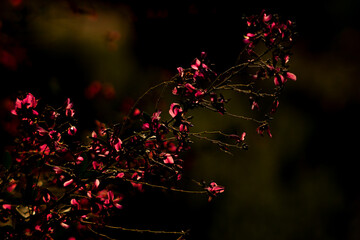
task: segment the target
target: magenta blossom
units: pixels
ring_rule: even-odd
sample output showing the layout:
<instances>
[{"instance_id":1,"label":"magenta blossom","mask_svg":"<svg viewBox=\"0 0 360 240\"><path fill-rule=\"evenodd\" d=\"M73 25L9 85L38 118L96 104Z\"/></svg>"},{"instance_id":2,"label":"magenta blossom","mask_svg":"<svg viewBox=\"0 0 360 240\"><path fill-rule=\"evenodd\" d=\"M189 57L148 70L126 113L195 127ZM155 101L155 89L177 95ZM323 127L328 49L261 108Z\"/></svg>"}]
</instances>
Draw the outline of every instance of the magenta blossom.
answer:
<instances>
[{"instance_id":1,"label":"magenta blossom","mask_svg":"<svg viewBox=\"0 0 360 240\"><path fill-rule=\"evenodd\" d=\"M7 210L11 210L11 204L4 204L2 205L3 209Z\"/></svg>"},{"instance_id":2,"label":"magenta blossom","mask_svg":"<svg viewBox=\"0 0 360 240\"><path fill-rule=\"evenodd\" d=\"M161 119L160 114L161 116L161 111L160 110L158 111L153 113L153 114L151 118L152 122L159 121Z\"/></svg>"},{"instance_id":3,"label":"magenta blossom","mask_svg":"<svg viewBox=\"0 0 360 240\"><path fill-rule=\"evenodd\" d=\"M74 180L72 179L69 180L65 182L64 182L63 186L66 187L72 184Z\"/></svg>"},{"instance_id":4,"label":"magenta blossom","mask_svg":"<svg viewBox=\"0 0 360 240\"><path fill-rule=\"evenodd\" d=\"M170 105L169 114L174 118L178 116L179 113L180 115L183 111L181 107L178 103L173 103Z\"/></svg>"},{"instance_id":5,"label":"magenta blossom","mask_svg":"<svg viewBox=\"0 0 360 240\"><path fill-rule=\"evenodd\" d=\"M264 124L260 126L259 126L256 130L259 135L263 136L265 131L271 139L272 137L272 135L268 124Z\"/></svg>"},{"instance_id":6,"label":"magenta blossom","mask_svg":"<svg viewBox=\"0 0 360 240\"><path fill-rule=\"evenodd\" d=\"M172 154L166 153L165 155L166 159L165 157L164 162L166 164L174 164L174 160L172 156L170 155Z\"/></svg>"},{"instance_id":7,"label":"magenta blossom","mask_svg":"<svg viewBox=\"0 0 360 240\"><path fill-rule=\"evenodd\" d=\"M177 69L180 77L183 77L184 75L184 69L182 67L178 67Z\"/></svg>"},{"instance_id":8,"label":"magenta blossom","mask_svg":"<svg viewBox=\"0 0 360 240\"><path fill-rule=\"evenodd\" d=\"M73 117L75 113L74 109L73 108L73 102L72 104L69 97L66 102L66 106L65 111L66 116Z\"/></svg>"},{"instance_id":9,"label":"magenta blossom","mask_svg":"<svg viewBox=\"0 0 360 240\"><path fill-rule=\"evenodd\" d=\"M214 196L215 197L217 194L222 193L225 191L223 186L217 185L217 183L213 182L211 182L209 187L205 188L209 193L210 194L209 199L210 202Z\"/></svg>"},{"instance_id":10,"label":"magenta blossom","mask_svg":"<svg viewBox=\"0 0 360 240\"><path fill-rule=\"evenodd\" d=\"M112 141L112 145L115 149L118 153L121 149L122 147L122 142L120 138L116 138L118 139L113 139Z\"/></svg>"},{"instance_id":11,"label":"magenta blossom","mask_svg":"<svg viewBox=\"0 0 360 240\"><path fill-rule=\"evenodd\" d=\"M75 126L72 126L68 128L68 133L70 136L74 136L76 134L77 130Z\"/></svg>"},{"instance_id":12,"label":"magenta blossom","mask_svg":"<svg viewBox=\"0 0 360 240\"><path fill-rule=\"evenodd\" d=\"M32 111L32 112L34 115L38 115L38 112L34 110L34 109L37 105L37 101L34 96L30 93L29 92L25 98L21 100L17 98L15 104L15 108L10 112L14 115L17 115L17 110L23 108L23 106L27 108L28 109L33 109Z\"/></svg>"}]
</instances>

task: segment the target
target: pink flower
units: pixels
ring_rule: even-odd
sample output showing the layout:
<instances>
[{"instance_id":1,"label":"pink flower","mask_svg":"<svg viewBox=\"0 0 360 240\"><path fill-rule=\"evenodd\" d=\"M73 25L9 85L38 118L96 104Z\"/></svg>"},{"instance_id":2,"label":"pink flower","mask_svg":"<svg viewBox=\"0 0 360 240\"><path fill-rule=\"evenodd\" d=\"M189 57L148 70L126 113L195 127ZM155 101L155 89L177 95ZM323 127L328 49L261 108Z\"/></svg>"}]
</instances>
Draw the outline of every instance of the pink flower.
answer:
<instances>
[{"instance_id":1,"label":"pink flower","mask_svg":"<svg viewBox=\"0 0 360 240\"><path fill-rule=\"evenodd\" d=\"M68 128L68 133L70 136L74 136L76 134L77 130L75 126L72 126Z\"/></svg>"},{"instance_id":2,"label":"pink flower","mask_svg":"<svg viewBox=\"0 0 360 240\"><path fill-rule=\"evenodd\" d=\"M286 78L287 78L291 80L296 81L297 79L296 75L290 72L286 72Z\"/></svg>"},{"instance_id":3,"label":"pink flower","mask_svg":"<svg viewBox=\"0 0 360 240\"><path fill-rule=\"evenodd\" d=\"M272 108L270 112L271 114L275 113L278 108L279 104L279 100L276 99L276 101L275 99L272 105Z\"/></svg>"},{"instance_id":4,"label":"pink flower","mask_svg":"<svg viewBox=\"0 0 360 240\"><path fill-rule=\"evenodd\" d=\"M185 86L185 87L188 91L188 92L192 93L196 88L192 85L190 83L186 83Z\"/></svg>"},{"instance_id":5,"label":"pink flower","mask_svg":"<svg viewBox=\"0 0 360 240\"><path fill-rule=\"evenodd\" d=\"M161 119L160 114L161 116L161 111L160 110L158 111L153 113L152 117L151 118L152 122L157 121L159 121Z\"/></svg>"},{"instance_id":6,"label":"pink flower","mask_svg":"<svg viewBox=\"0 0 360 240\"><path fill-rule=\"evenodd\" d=\"M96 179L94 183L95 187L98 188L100 184L100 183L99 179Z\"/></svg>"},{"instance_id":7,"label":"pink flower","mask_svg":"<svg viewBox=\"0 0 360 240\"><path fill-rule=\"evenodd\" d=\"M251 110L254 110L255 108L259 110L259 106L257 102L254 100L253 100L251 108Z\"/></svg>"},{"instance_id":8,"label":"pink flower","mask_svg":"<svg viewBox=\"0 0 360 240\"><path fill-rule=\"evenodd\" d=\"M9 192L11 192L16 188L17 184L15 180L13 179L11 179L9 183L9 186L5 189Z\"/></svg>"},{"instance_id":9,"label":"pink flower","mask_svg":"<svg viewBox=\"0 0 360 240\"><path fill-rule=\"evenodd\" d=\"M284 75L279 74L278 75L274 77L274 83L277 87L278 86L285 83L286 81L286 79L282 76Z\"/></svg>"},{"instance_id":10,"label":"pink flower","mask_svg":"<svg viewBox=\"0 0 360 240\"><path fill-rule=\"evenodd\" d=\"M42 198L45 203L48 203L50 201L51 197L49 193L47 193L47 194L42 197L44 198Z\"/></svg>"},{"instance_id":11,"label":"pink flower","mask_svg":"<svg viewBox=\"0 0 360 240\"><path fill-rule=\"evenodd\" d=\"M63 228L68 229L70 226L64 222L67 222L65 221L61 222L60 224Z\"/></svg>"},{"instance_id":12,"label":"pink flower","mask_svg":"<svg viewBox=\"0 0 360 240\"><path fill-rule=\"evenodd\" d=\"M246 44L252 44L254 40L255 39L253 39L256 35L252 33L247 33L244 37L243 43L244 42Z\"/></svg>"},{"instance_id":13,"label":"pink flower","mask_svg":"<svg viewBox=\"0 0 360 240\"><path fill-rule=\"evenodd\" d=\"M50 153L50 148L46 145L48 144L44 144L40 146L40 152L45 155L49 155Z\"/></svg>"},{"instance_id":14,"label":"pink flower","mask_svg":"<svg viewBox=\"0 0 360 240\"><path fill-rule=\"evenodd\" d=\"M137 108L136 108L133 113L134 118L135 117L141 114L141 111Z\"/></svg>"},{"instance_id":15,"label":"pink flower","mask_svg":"<svg viewBox=\"0 0 360 240\"><path fill-rule=\"evenodd\" d=\"M73 183L73 179L71 179L69 180L65 182L64 182L63 186L66 187L72 184Z\"/></svg>"},{"instance_id":16,"label":"pink flower","mask_svg":"<svg viewBox=\"0 0 360 240\"><path fill-rule=\"evenodd\" d=\"M290 56L288 54L287 57L286 55L284 59L285 63L286 64L289 62L290 58Z\"/></svg>"},{"instance_id":17,"label":"pink flower","mask_svg":"<svg viewBox=\"0 0 360 240\"><path fill-rule=\"evenodd\" d=\"M272 138L272 135L270 131L269 125L266 124L264 125L259 126L256 130L259 135L263 136L264 132L266 131L269 137Z\"/></svg>"},{"instance_id":18,"label":"pink flower","mask_svg":"<svg viewBox=\"0 0 360 240\"><path fill-rule=\"evenodd\" d=\"M3 209L7 210L11 210L11 204L4 204L2 205Z\"/></svg>"},{"instance_id":19,"label":"pink flower","mask_svg":"<svg viewBox=\"0 0 360 240\"><path fill-rule=\"evenodd\" d=\"M23 104L28 106L26 107L28 108L35 108L37 106L37 102L34 96L30 93L28 93L28 94L24 100L23 99Z\"/></svg>"},{"instance_id":20,"label":"pink flower","mask_svg":"<svg viewBox=\"0 0 360 240\"><path fill-rule=\"evenodd\" d=\"M103 166L103 165L102 161L101 163L96 162L98 161L93 161L92 164L94 170L98 170L96 169L102 170Z\"/></svg>"},{"instance_id":21,"label":"pink flower","mask_svg":"<svg viewBox=\"0 0 360 240\"><path fill-rule=\"evenodd\" d=\"M72 203L70 204L74 206L79 210L80 209L80 205L78 201L75 199L71 199L70 203Z\"/></svg>"},{"instance_id":22,"label":"pink flower","mask_svg":"<svg viewBox=\"0 0 360 240\"><path fill-rule=\"evenodd\" d=\"M112 191L108 191L107 194L107 199L105 199L104 204L110 205L111 204L117 208L120 209L122 209L122 204L121 206L118 202L122 199L120 197L116 198L114 198L114 195Z\"/></svg>"},{"instance_id":23,"label":"pink flower","mask_svg":"<svg viewBox=\"0 0 360 240\"><path fill-rule=\"evenodd\" d=\"M149 123L145 123L142 125L142 129L145 130L149 130L150 128L150 124Z\"/></svg>"},{"instance_id":24,"label":"pink flower","mask_svg":"<svg viewBox=\"0 0 360 240\"><path fill-rule=\"evenodd\" d=\"M246 132L243 132L241 136L239 136L235 134L233 134L229 135L229 137L235 140L236 140L236 142L240 143L244 141L245 140Z\"/></svg>"},{"instance_id":25,"label":"pink flower","mask_svg":"<svg viewBox=\"0 0 360 240\"><path fill-rule=\"evenodd\" d=\"M69 97L66 102L65 114L66 116L73 117L75 113L74 109L73 108L73 102L72 104Z\"/></svg>"},{"instance_id":26,"label":"pink flower","mask_svg":"<svg viewBox=\"0 0 360 240\"><path fill-rule=\"evenodd\" d=\"M189 130L188 125L186 124L180 124L179 129L180 132L188 132Z\"/></svg>"},{"instance_id":27,"label":"pink flower","mask_svg":"<svg viewBox=\"0 0 360 240\"><path fill-rule=\"evenodd\" d=\"M200 64L201 66L201 61L200 60L196 58L194 61L195 61L194 64L191 65L191 69L192 68L195 70L199 70Z\"/></svg>"},{"instance_id":28,"label":"pink flower","mask_svg":"<svg viewBox=\"0 0 360 240\"><path fill-rule=\"evenodd\" d=\"M122 142L120 138L118 138L112 141L115 141L113 142L113 146L118 153L120 151L122 146Z\"/></svg>"},{"instance_id":29,"label":"pink flower","mask_svg":"<svg viewBox=\"0 0 360 240\"><path fill-rule=\"evenodd\" d=\"M217 183L213 182L211 182L209 187L205 188L211 195L209 197L209 201L211 200L213 196L215 196L220 193L223 193L224 191L224 187L217 185Z\"/></svg>"},{"instance_id":30,"label":"pink flower","mask_svg":"<svg viewBox=\"0 0 360 240\"><path fill-rule=\"evenodd\" d=\"M116 178L123 178L125 174L122 172L121 172L117 174Z\"/></svg>"},{"instance_id":31,"label":"pink flower","mask_svg":"<svg viewBox=\"0 0 360 240\"><path fill-rule=\"evenodd\" d=\"M139 183L131 182L132 186L137 189L139 190L137 191L143 192L144 191L143 186L143 185Z\"/></svg>"},{"instance_id":32,"label":"pink flower","mask_svg":"<svg viewBox=\"0 0 360 240\"><path fill-rule=\"evenodd\" d=\"M174 164L174 160L172 156L170 155L172 154L166 153L165 156L166 158L163 160L165 164Z\"/></svg>"},{"instance_id":33,"label":"pink flower","mask_svg":"<svg viewBox=\"0 0 360 240\"><path fill-rule=\"evenodd\" d=\"M23 100L17 99L16 98L15 107L11 112L13 115L17 115L17 109L22 109L23 105L24 106L28 109L31 108L35 108L37 105L37 101L34 96L30 93L28 93L26 97ZM38 115L38 112L34 110L31 112L35 115Z\"/></svg>"},{"instance_id":34,"label":"pink flower","mask_svg":"<svg viewBox=\"0 0 360 240\"><path fill-rule=\"evenodd\" d=\"M179 104L177 103L173 103L170 105L169 114L174 118L179 114L183 112L183 111Z\"/></svg>"},{"instance_id":35,"label":"pink flower","mask_svg":"<svg viewBox=\"0 0 360 240\"><path fill-rule=\"evenodd\" d=\"M178 95L178 87L174 87L172 91L173 96L174 95Z\"/></svg>"},{"instance_id":36,"label":"pink flower","mask_svg":"<svg viewBox=\"0 0 360 240\"><path fill-rule=\"evenodd\" d=\"M6 188L8 192L11 192L16 188L17 184L18 183L13 183L11 184Z\"/></svg>"},{"instance_id":37,"label":"pink flower","mask_svg":"<svg viewBox=\"0 0 360 240\"><path fill-rule=\"evenodd\" d=\"M205 92L201 90L197 90L196 94L195 92L195 97L199 97L204 95L205 93Z\"/></svg>"},{"instance_id":38,"label":"pink flower","mask_svg":"<svg viewBox=\"0 0 360 240\"><path fill-rule=\"evenodd\" d=\"M58 174L62 173L62 169L59 167L56 166L52 169L54 170L56 174Z\"/></svg>"},{"instance_id":39,"label":"pink flower","mask_svg":"<svg viewBox=\"0 0 360 240\"><path fill-rule=\"evenodd\" d=\"M76 160L76 164L79 164L83 162L84 160L85 159L81 156L78 156Z\"/></svg>"},{"instance_id":40,"label":"pink flower","mask_svg":"<svg viewBox=\"0 0 360 240\"><path fill-rule=\"evenodd\" d=\"M267 15L265 12L263 15L263 21L266 22L270 21L272 17L272 15L271 14Z\"/></svg>"},{"instance_id":41,"label":"pink flower","mask_svg":"<svg viewBox=\"0 0 360 240\"><path fill-rule=\"evenodd\" d=\"M43 128L39 126L37 128L37 132L40 136L44 136L48 134L48 131L47 131Z\"/></svg>"},{"instance_id":42,"label":"pink flower","mask_svg":"<svg viewBox=\"0 0 360 240\"><path fill-rule=\"evenodd\" d=\"M241 136L241 139L239 140L244 141L245 140L246 132L243 132Z\"/></svg>"},{"instance_id":43,"label":"pink flower","mask_svg":"<svg viewBox=\"0 0 360 240\"><path fill-rule=\"evenodd\" d=\"M179 76L182 77L184 76L184 69L181 67L179 67L177 68Z\"/></svg>"}]
</instances>

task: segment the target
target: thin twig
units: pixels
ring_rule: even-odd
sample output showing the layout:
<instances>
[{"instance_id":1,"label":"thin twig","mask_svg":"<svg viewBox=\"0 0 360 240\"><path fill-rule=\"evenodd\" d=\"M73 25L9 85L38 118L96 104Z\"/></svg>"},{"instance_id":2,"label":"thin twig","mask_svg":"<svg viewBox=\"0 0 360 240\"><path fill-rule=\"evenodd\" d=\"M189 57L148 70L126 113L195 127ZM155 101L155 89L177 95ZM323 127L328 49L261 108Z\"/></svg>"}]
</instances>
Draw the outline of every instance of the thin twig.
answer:
<instances>
[{"instance_id":1,"label":"thin twig","mask_svg":"<svg viewBox=\"0 0 360 240\"><path fill-rule=\"evenodd\" d=\"M221 86L216 89L221 90L230 90L235 91L241 93L247 94L251 94L258 97L275 97L275 94L271 93L267 93L255 92L251 90L246 90L237 88L232 85L224 85L226 86Z\"/></svg>"},{"instance_id":2,"label":"thin twig","mask_svg":"<svg viewBox=\"0 0 360 240\"><path fill-rule=\"evenodd\" d=\"M113 238L112 238L104 234L102 234L94 230L89 226L86 227L92 232L97 235L105 238L111 240L118 240Z\"/></svg>"},{"instance_id":3,"label":"thin twig","mask_svg":"<svg viewBox=\"0 0 360 240\"><path fill-rule=\"evenodd\" d=\"M106 228L112 229L116 229L118 230L134 232L140 233L144 233L161 234L168 234L181 235L185 235L189 232L188 231L184 232L186 231L177 232L179 231L170 231L156 230L144 229L140 229L126 228L124 227L107 225L105 224L106 225L101 225L102 226ZM85 224L95 225L99 225L101 224L97 223L88 221L81 219L80 221Z\"/></svg>"},{"instance_id":4,"label":"thin twig","mask_svg":"<svg viewBox=\"0 0 360 240\"><path fill-rule=\"evenodd\" d=\"M203 140L206 140L211 142L220 146L223 146L235 148L242 149L241 145L240 147L239 145L226 143L219 140L212 139L199 135L193 135L193 136Z\"/></svg>"},{"instance_id":5,"label":"thin twig","mask_svg":"<svg viewBox=\"0 0 360 240\"><path fill-rule=\"evenodd\" d=\"M229 116L245 120L250 121L251 121L261 124L265 123L266 121L262 120L264 121L258 120L253 118L240 115L233 114L225 111L224 114ZM217 112L217 109L213 108L206 104L203 104L201 105L208 109L213 111Z\"/></svg>"},{"instance_id":6,"label":"thin twig","mask_svg":"<svg viewBox=\"0 0 360 240\"><path fill-rule=\"evenodd\" d=\"M187 190L174 188L158 185L152 184L145 182L138 181L130 179L122 179L129 182L133 182L135 183L144 185L149 186L154 188L158 188L166 190L170 190L171 191L184 193L197 194L205 194L208 192L204 190L199 191L189 190Z\"/></svg>"}]
</instances>

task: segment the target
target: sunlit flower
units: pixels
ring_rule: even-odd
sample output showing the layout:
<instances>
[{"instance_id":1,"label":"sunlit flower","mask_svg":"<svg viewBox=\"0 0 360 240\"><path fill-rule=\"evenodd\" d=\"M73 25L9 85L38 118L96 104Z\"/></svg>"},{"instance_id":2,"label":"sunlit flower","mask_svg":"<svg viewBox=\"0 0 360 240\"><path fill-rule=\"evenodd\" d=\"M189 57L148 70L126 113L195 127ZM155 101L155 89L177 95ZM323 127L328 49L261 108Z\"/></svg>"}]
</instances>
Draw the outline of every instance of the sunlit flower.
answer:
<instances>
[{"instance_id":1,"label":"sunlit flower","mask_svg":"<svg viewBox=\"0 0 360 240\"><path fill-rule=\"evenodd\" d=\"M209 202L212 198L213 197L217 196L217 194L222 193L223 193L225 189L224 188L223 186L217 185L217 183L213 182L211 182L209 187L205 188L210 194L209 198Z\"/></svg>"},{"instance_id":2,"label":"sunlit flower","mask_svg":"<svg viewBox=\"0 0 360 240\"><path fill-rule=\"evenodd\" d=\"M290 72L286 72L286 78L291 80L296 81L297 79L296 75Z\"/></svg>"},{"instance_id":3,"label":"sunlit flower","mask_svg":"<svg viewBox=\"0 0 360 240\"><path fill-rule=\"evenodd\" d=\"M66 187L72 184L74 180L72 179L69 180L65 182L64 182L63 186Z\"/></svg>"},{"instance_id":4,"label":"sunlit flower","mask_svg":"<svg viewBox=\"0 0 360 240\"><path fill-rule=\"evenodd\" d=\"M75 135L77 131L77 128L74 126L72 126L68 128L68 134L71 136Z\"/></svg>"},{"instance_id":5,"label":"sunlit flower","mask_svg":"<svg viewBox=\"0 0 360 240\"><path fill-rule=\"evenodd\" d=\"M67 98L66 104L65 111L66 116L73 117L75 113L74 109L73 108L73 102L72 104L70 98Z\"/></svg>"},{"instance_id":6,"label":"sunlit flower","mask_svg":"<svg viewBox=\"0 0 360 240\"><path fill-rule=\"evenodd\" d=\"M2 205L3 209L7 210L11 210L11 204L4 204Z\"/></svg>"},{"instance_id":7,"label":"sunlit flower","mask_svg":"<svg viewBox=\"0 0 360 240\"><path fill-rule=\"evenodd\" d=\"M171 117L175 118L177 115L182 113L183 111L181 107L178 103L172 103L170 106L169 113L171 116Z\"/></svg>"},{"instance_id":8,"label":"sunlit flower","mask_svg":"<svg viewBox=\"0 0 360 240\"><path fill-rule=\"evenodd\" d=\"M172 156L170 155L172 154L166 153L165 155L165 159L163 160L165 164L174 164L174 160Z\"/></svg>"},{"instance_id":9,"label":"sunlit flower","mask_svg":"<svg viewBox=\"0 0 360 240\"><path fill-rule=\"evenodd\" d=\"M14 115L15 115L19 114L17 112L18 109L22 109L24 107L28 109L32 108L32 112L34 115L38 115L38 112L33 109L37 106L37 101L34 96L30 93L29 92L25 98L21 100L17 98L15 104L15 108L10 112Z\"/></svg>"}]
</instances>

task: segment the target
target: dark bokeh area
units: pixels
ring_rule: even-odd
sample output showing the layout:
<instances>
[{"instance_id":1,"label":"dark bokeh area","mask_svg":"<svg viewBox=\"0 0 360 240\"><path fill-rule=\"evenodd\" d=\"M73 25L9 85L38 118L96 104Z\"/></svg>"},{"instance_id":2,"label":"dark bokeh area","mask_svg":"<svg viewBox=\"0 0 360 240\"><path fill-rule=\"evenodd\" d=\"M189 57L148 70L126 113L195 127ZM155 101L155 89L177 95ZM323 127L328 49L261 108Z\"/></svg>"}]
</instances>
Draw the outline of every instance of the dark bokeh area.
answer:
<instances>
[{"instance_id":1,"label":"dark bokeh area","mask_svg":"<svg viewBox=\"0 0 360 240\"><path fill-rule=\"evenodd\" d=\"M187 67L202 51L206 51L214 66L215 71L221 72L235 63L243 46L242 39L246 29L242 17L266 9L270 13L277 13L296 22L298 34L289 69L297 75L297 81L288 83L272 126L273 139L256 135L256 127L250 123L221 118L214 113L196 115L194 129L217 129L240 132L246 129L249 151L236 151L230 156L206 142L196 142L186 158L188 178L214 180L226 187L225 193L209 203L204 196L149 192L128 202L129 210L124 210L124 218L113 220L126 226L136 225L140 228L192 229L190 239L245 239L249 240L266 239L345 239L354 240L360 238L360 167L357 149L359 132L357 112L360 106L360 83L358 73L360 66L360 28L357 16L360 3L354 0L334 1L297 1L215 1L147 1L141 4L133 1L45 1L1 0L0 6L0 101L1 147L11 143L14 132L10 111L18 94L31 92L45 103L61 106L68 96L74 101L80 131L85 135L95 126L95 119L111 124L121 120L137 98L150 87L173 76L179 66ZM157 91L139 104L145 109L153 112ZM231 103L240 109L248 107L248 101ZM159 104L165 114L170 103L163 100ZM149 237L143 235L132 239ZM175 236L164 236L165 240Z\"/></svg>"}]
</instances>

